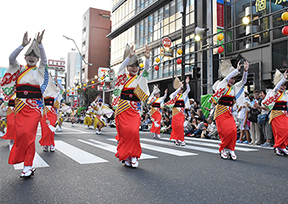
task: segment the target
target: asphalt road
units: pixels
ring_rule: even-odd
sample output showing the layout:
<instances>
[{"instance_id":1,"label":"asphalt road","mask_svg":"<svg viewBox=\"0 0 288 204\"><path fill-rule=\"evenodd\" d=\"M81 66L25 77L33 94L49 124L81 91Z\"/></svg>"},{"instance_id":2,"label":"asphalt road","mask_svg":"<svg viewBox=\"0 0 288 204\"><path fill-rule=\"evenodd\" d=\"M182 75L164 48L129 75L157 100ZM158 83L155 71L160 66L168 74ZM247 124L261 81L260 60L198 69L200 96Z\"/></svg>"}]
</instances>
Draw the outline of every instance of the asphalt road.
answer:
<instances>
[{"instance_id":1,"label":"asphalt road","mask_svg":"<svg viewBox=\"0 0 288 204\"><path fill-rule=\"evenodd\" d=\"M130 203L148 204L155 203L171 204L184 203L288 203L288 196L286 187L288 179L288 157L279 157L274 154L272 148L264 148L241 144L237 144L236 153L238 157L237 161L221 159L218 152L218 141L212 140L187 138L185 147L175 146L169 139L170 135L164 134L161 139L153 139L151 134L147 132L140 132L141 142L143 153L139 161L139 167L135 169L123 166L115 157L116 143L115 138L116 128L103 128L103 135L96 135L94 130L89 129L83 125L77 124L73 128L69 122L64 124L63 131L55 135L56 149L55 153L43 152L38 142L41 135L40 128L37 133L36 154L34 164L37 169L34 176L29 179L21 179L20 174L22 169L21 165L8 165L9 148L8 141L0 140L0 203L24 204L45 203L75 204L86 203L111 203L115 204Z\"/></svg>"}]
</instances>

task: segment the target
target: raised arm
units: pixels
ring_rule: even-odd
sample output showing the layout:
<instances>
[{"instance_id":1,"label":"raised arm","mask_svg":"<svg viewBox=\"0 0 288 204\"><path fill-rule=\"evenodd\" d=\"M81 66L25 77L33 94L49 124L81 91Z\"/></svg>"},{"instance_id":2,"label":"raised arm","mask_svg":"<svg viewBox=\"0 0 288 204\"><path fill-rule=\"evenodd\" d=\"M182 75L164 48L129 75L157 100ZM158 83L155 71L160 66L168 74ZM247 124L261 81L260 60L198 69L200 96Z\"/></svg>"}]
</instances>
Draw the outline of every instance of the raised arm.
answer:
<instances>
[{"instance_id":1,"label":"raised arm","mask_svg":"<svg viewBox=\"0 0 288 204\"><path fill-rule=\"evenodd\" d=\"M283 79L279 80L281 81L279 82L278 83L273 90L275 92L273 93L277 93L282 85L284 84L287 79L288 74L287 71L287 69L284 74L284 75Z\"/></svg>"},{"instance_id":2,"label":"raised arm","mask_svg":"<svg viewBox=\"0 0 288 204\"><path fill-rule=\"evenodd\" d=\"M39 62L43 65L46 65L47 63L47 58L45 53L44 48L42 44L42 41L45 30L44 29L40 35L40 31L39 33L38 31L37 40L39 46L40 52L41 61Z\"/></svg>"},{"instance_id":3,"label":"raised arm","mask_svg":"<svg viewBox=\"0 0 288 204\"><path fill-rule=\"evenodd\" d=\"M13 51L9 57L9 63L12 64L17 63L19 64L16 59L19 54L23 49L24 47L30 43L31 39L32 38L28 39L28 32L25 32L23 37L22 44L17 48L15 48L17 49Z\"/></svg>"},{"instance_id":4,"label":"raised arm","mask_svg":"<svg viewBox=\"0 0 288 204\"><path fill-rule=\"evenodd\" d=\"M185 93L188 94L190 91L189 78L188 76L185 81L186 83L186 89Z\"/></svg>"}]
</instances>

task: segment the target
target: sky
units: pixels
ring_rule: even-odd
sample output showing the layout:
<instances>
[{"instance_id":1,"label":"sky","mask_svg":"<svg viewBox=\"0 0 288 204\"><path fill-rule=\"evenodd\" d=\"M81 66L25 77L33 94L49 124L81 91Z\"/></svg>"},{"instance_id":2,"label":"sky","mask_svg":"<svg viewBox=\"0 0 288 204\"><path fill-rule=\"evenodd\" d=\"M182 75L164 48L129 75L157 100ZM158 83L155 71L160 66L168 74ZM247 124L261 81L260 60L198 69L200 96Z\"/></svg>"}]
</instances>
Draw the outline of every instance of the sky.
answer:
<instances>
[{"instance_id":1,"label":"sky","mask_svg":"<svg viewBox=\"0 0 288 204\"><path fill-rule=\"evenodd\" d=\"M0 67L9 67L9 56L16 48L22 44L22 40L25 32L28 31L28 36L32 41L34 37L36 37L38 32L42 32L45 28L45 33L42 42L46 53L47 59L60 60L61 57L67 59L67 53L72 51L72 48L76 48L73 41L65 39L63 35L68 37L74 39L81 52L82 24L83 15L90 7L105 10L111 11L111 0L49 0L45 1L33 0L15 0L3 1L1 0L0 5ZM16 60L21 64L25 65L24 55L30 44L23 49Z\"/></svg>"}]
</instances>

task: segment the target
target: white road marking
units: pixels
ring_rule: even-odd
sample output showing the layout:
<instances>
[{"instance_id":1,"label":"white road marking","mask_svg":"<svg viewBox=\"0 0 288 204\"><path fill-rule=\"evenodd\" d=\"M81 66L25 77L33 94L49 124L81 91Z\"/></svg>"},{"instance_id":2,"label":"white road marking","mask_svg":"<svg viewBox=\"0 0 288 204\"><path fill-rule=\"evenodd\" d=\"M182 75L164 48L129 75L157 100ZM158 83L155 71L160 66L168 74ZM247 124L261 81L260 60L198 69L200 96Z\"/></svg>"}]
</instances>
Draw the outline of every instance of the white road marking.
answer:
<instances>
[{"instance_id":1,"label":"white road marking","mask_svg":"<svg viewBox=\"0 0 288 204\"><path fill-rule=\"evenodd\" d=\"M187 146L179 146L186 149L196 150L204 152L212 153L217 154L219 154L219 151L215 149L212 149L200 147L187 145L187 144L191 144L186 142L185 141L186 145ZM169 138L160 138L162 139L160 140L143 138L139 140L144 141L151 142L153 143L165 145L172 145L172 142L169 143L162 141L161 140L166 140L169 141ZM175 146L174 142L173 145Z\"/></svg>"},{"instance_id":2,"label":"white road marking","mask_svg":"<svg viewBox=\"0 0 288 204\"><path fill-rule=\"evenodd\" d=\"M109 162L108 161L96 156L92 154L82 150L67 143L63 141L59 140L55 140L55 145L58 151L62 152L64 154L80 164L100 163L107 162Z\"/></svg>"},{"instance_id":3,"label":"white road marking","mask_svg":"<svg viewBox=\"0 0 288 204\"><path fill-rule=\"evenodd\" d=\"M145 149L147 149L160 152L163 153L169 154L177 156L188 156L197 155L199 154L187 152L173 149L161 147L152 145L146 144L141 143L141 147ZM107 139L111 141L117 141L114 139Z\"/></svg>"},{"instance_id":4,"label":"white road marking","mask_svg":"<svg viewBox=\"0 0 288 204\"><path fill-rule=\"evenodd\" d=\"M117 146L114 146L109 144L94 140L95 139L90 139L88 140L92 142L90 142L80 139L76 139L80 142L82 142L89 145L105 150L111 152L115 154L117 151ZM158 158L158 157L150 155L143 153L142 153L140 158L143 159L151 159Z\"/></svg>"}]
</instances>

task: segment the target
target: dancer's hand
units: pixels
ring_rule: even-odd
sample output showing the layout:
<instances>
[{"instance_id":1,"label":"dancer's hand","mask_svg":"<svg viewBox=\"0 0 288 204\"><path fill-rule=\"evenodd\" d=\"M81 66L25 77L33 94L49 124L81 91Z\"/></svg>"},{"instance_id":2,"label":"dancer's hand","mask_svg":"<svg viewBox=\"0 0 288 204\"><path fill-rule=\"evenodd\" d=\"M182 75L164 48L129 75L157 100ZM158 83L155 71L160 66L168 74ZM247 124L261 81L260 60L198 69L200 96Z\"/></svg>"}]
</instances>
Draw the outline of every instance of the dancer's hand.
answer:
<instances>
[{"instance_id":1,"label":"dancer's hand","mask_svg":"<svg viewBox=\"0 0 288 204\"><path fill-rule=\"evenodd\" d=\"M28 32L25 32L24 37L23 35L22 46L24 47L30 43L31 39L30 37L28 41Z\"/></svg>"},{"instance_id":2,"label":"dancer's hand","mask_svg":"<svg viewBox=\"0 0 288 204\"><path fill-rule=\"evenodd\" d=\"M284 77L286 80L288 76L287 69L284 73Z\"/></svg>"},{"instance_id":3,"label":"dancer's hand","mask_svg":"<svg viewBox=\"0 0 288 204\"><path fill-rule=\"evenodd\" d=\"M132 58L135 54L134 45L132 45L130 49L129 59L130 58Z\"/></svg>"},{"instance_id":4,"label":"dancer's hand","mask_svg":"<svg viewBox=\"0 0 288 204\"><path fill-rule=\"evenodd\" d=\"M165 94L167 94L168 90L167 88L165 91Z\"/></svg>"},{"instance_id":5,"label":"dancer's hand","mask_svg":"<svg viewBox=\"0 0 288 204\"><path fill-rule=\"evenodd\" d=\"M188 76L185 81L186 81L186 84L188 84L190 80L189 77L190 76Z\"/></svg>"},{"instance_id":6,"label":"dancer's hand","mask_svg":"<svg viewBox=\"0 0 288 204\"><path fill-rule=\"evenodd\" d=\"M40 32L38 32L37 36L37 40L38 44L42 44L42 41L45 30L43 30L40 36Z\"/></svg>"},{"instance_id":7,"label":"dancer's hand","mask_svg":"<svg viewBox=\"0 0 288 204\"><path fill-rule=\"evenodd\" d=\"M246 60L244 63L244 71L247 72L248 72L249 68L249 64Z\"/></svg>"},{"instance_id":8,"label":"dancer's hand","mask_svg":"<svg viewBox=\"0 0 288 204\"><path fill-rule=\"evenodd\" d=\"M144 55L147 59L148 58L150 57L151 48L147 45L146 44Z\"/></svg>"}]
</instances>

